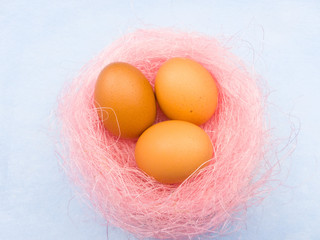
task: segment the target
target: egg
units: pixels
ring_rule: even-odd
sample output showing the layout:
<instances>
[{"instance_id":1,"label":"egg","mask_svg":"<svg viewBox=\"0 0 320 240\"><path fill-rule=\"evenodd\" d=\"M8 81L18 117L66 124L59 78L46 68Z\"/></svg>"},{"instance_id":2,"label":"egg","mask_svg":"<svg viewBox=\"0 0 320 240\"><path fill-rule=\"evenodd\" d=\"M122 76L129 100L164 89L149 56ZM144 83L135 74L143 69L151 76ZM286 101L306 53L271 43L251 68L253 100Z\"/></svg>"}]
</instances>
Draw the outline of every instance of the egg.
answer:
<instances>
[{"instance_id":1,"label":"egg","mask_svg":"<svg viewBox=\"0 0 320 240\"><path fill-rule=\"evenodd\" d=\"M168 120L156 124L147 129L139 138L136 144L135 151L135 159L138 167L144 172L158 181L165 184L173 184L182 182L196 170L201 166L205 166L212 157L213 153L213 147L210 139L206 132L198 126L189 122L177 120Z\"/></svg>"},{"instance_id":2,"label":"egg","mask_svg":"<svg viewBox=\"0 0 320 240\"><path fill-rule=\"evenodd\" d=\"M208 121L215 112L218 102L218 90L213 76L199 63L190 59L184 58L172 58L165 62L160 68L157 73L155 81L155 91L157 100L161 109L168 118L172 119L188 121L195 124L200 125Z\"/></svg>"},{"instance_id":3,"label":"egg","mask_svg":"<svg viewBox=\"0 0 320 240\"><path fill-rule=\"evenodd\" d=\"M123 137L124 138L136 138L147 128L154 123L156 115L156 106L154 93L150 84L144 75L135 67L127 63L120 62L116 62L108 65L103 69L99 75L95 86L94 95L95 106L96 106L98 115L107 130L114 135Z\"/></svg>"}]
</instances>

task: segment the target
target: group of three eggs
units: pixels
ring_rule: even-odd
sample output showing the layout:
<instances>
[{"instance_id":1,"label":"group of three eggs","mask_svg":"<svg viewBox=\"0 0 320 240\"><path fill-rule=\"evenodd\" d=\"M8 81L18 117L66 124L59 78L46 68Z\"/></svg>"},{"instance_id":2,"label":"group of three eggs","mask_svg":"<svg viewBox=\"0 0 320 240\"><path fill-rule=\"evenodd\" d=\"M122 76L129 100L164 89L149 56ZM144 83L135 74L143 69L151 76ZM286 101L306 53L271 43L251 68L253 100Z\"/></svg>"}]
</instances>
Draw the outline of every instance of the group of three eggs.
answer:
<instances>
[{"instance_id":1,"label":"group of three eggs","mask_svg":"<svg viewBox=\"0 0 320 240\"><path fill-rule=\"evenodd\" d=\"M183 182L191 174L200 167L204 166L208 160L212 159L213 151L212 143L206 132L198 126L209 120L216 110L218 102L218 90L214 79L210 72L199 63L191 59L178 57L167 60L159 69L156 75L154 91L148 80L139 69L129 64L122 62L115 62L108 65L102 70L98 77L95 88L94 97L98 115L106 129L114 135L124 138L138 139L135 149L135 159L138 167L144 172L158 181L165 184L175 184ZM154 124L156 116L156 100L163 112L170 120Z\"/></svg>"}]
</instances>

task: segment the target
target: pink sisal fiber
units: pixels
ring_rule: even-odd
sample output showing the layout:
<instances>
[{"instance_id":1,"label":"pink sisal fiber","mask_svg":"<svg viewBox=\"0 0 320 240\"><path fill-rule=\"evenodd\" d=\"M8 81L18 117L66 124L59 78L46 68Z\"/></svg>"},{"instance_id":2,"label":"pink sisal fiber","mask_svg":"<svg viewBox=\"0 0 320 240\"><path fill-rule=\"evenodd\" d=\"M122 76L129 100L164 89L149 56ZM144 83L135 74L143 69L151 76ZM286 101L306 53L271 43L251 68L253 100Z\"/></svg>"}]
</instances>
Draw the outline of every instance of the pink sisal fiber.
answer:
<instances>
[{"instance_id":1,"label":"pink sisal fiber","mask_svg":"<svg viewBox=\"0 0 320 240\"><path fill-rule=\"evenodd\" d=\"M73 182L82 191L84 198L89 200L96 211L103 216L107 223L123 228L140 238L181 239L191 238L205 234L224 234L239 228L248 206L260 200L267 193L266 183L273 169L266 164L265 155L269 145L269 138L264 118L264 98L256 76L248 72L246 66L225 47L213 38L194 33L185 33L169 30L138 30L119 39L88 63L62 94L59 103L58 112L61 128L61 147L62 165ZM109 135L98 118L93 100L94 87L98 74L107 64L117 61L127 62L140 69L153 86L156 72L164 62L173 57L187 57L200 63L215 77L219 91L219 104L216 112L210 120L201 126L209 134L214 146L214 156L209 165L195 173L180 185L164 185L147 176L137 168L134 157L135 140L126 140ZM167 119L158 109L156 123Z\"/></svg>"}]
</instances>

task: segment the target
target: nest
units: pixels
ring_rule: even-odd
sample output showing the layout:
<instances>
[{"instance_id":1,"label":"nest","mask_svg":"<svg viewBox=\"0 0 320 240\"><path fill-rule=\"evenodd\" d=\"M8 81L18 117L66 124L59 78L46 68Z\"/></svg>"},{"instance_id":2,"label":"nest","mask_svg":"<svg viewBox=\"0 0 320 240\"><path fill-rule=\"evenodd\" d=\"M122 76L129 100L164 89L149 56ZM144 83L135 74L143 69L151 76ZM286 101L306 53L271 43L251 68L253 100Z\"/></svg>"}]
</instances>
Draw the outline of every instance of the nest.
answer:
<instances>
[{"instance_id":1,"label":"nest","mask_svg":"<svg viewBox=\"0 0 320 240\"><path fill-rule=\"evenodd\" d=\"M169 30L138 30L123 37L116 41L88 63L70 85L65 88L59 100L58 115L60 121L61 153L63 166L72 181L81 191L84 198L89 200L96 211L103 216L106 222L119 227L141 238L180 239L190 238L205 234L223 234L238 228L248 206L254 203L262 197L271 169L265 167L265 156L269 140L264 118L264 97L255 75L249 72L244 64L225 47L214 38L194 33L187 33ZM147 176L137 168L134 157L134 152L136 140L128 140L115 137L107 132L98 118L93 97L95 83L100 72L108 63L119 61L126 62L138 68L154 86L155 75L162 64L167 60L174 57L187 57L200 63L215 77L219 92L219 105L213 117L201 127L210 137L214 146L214 156L210 164L192 175L180 185L164 185ZM158 107L156 123L167 119Z\"/></svg>"}]
</instances>

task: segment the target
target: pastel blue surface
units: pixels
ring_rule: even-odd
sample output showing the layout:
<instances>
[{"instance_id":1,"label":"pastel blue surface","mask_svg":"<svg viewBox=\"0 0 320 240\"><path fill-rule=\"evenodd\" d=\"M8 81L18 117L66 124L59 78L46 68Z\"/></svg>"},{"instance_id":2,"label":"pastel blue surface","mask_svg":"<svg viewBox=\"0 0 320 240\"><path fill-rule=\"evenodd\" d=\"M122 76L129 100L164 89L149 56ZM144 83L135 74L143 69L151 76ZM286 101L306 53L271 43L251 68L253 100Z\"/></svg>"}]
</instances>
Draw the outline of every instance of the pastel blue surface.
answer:
<instances>
[{"instance_id":1,"label":"pastel blue surface","mask_svg":"<svg viewBox=\"0 0 320 240\"><path fill-rule=\"evenodd\" d=\"M79 240L106 239L119 240L132 236L117 228L106 229L103 220L77 198L71 186L58 165L49 131L51 123L51 112L55 107L58 94L65 83L71 81L82 66L102 49L120 36L137 28L158 27L172 27L183 30L200 32L230 39L230 45L235 44L233 51L241 57L259 73L269 85L271 92L269 100L274 107L270 119L276 135L285 139L291 131L288 122L288 113L296 128L300 127L295 150L282 164L280 178L282 183L260 206L249 209L245 227L239 232L220 239L271 239L280 240L320 239L320 139L320 109L320 2L316 0L284 1L268 0L262 1L247 0L231 1L101 1L17 1L1 0L0 5L0 105L0 240L75 239Z\"/></svg>"}]
</instances>

